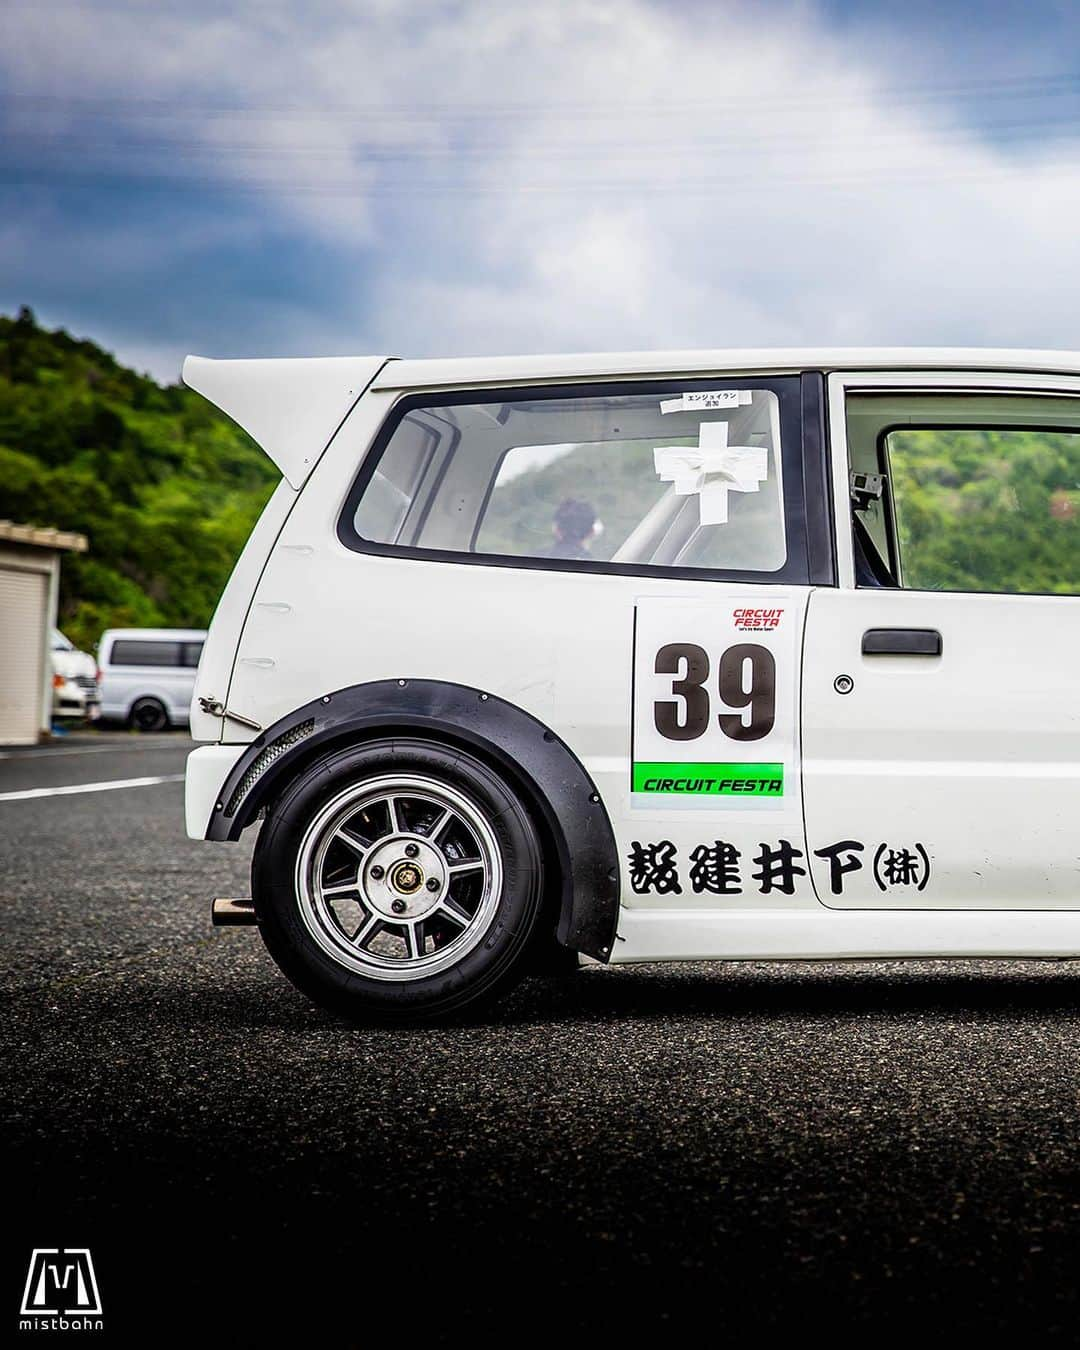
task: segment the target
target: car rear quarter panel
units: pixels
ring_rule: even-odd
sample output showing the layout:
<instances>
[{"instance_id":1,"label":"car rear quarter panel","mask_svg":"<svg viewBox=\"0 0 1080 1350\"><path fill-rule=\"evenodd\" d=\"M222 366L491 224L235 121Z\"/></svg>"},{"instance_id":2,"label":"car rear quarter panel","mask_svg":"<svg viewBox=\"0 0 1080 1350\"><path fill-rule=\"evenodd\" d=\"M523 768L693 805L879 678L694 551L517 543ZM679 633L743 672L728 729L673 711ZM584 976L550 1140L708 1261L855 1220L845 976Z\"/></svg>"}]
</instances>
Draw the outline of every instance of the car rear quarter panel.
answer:
<instances>
[{"instance_id":1,"label":"car rear quarter panel","mask_svg":"<svg viewBox=\"0 0 1080 1350\"><path fill-rule=\"evenodd\" d=\"M260 516L230 576L213 617L201 657L191 702L190 724L192 737L198 741L244 741L252 739L256 733L232 722L225 726L221 718L202 711L199 705L199 697L214 699L228 706L234 663L245 622L266 560L299 494L282 478Z\"/></svg>"},{"instance_id":2,"label":"car rear quarter panel","mask_svg":"<svg viewBox=\"0 0 1080 1350\"><path fill-rule=\"evenodd\" d=\"M603 798L623 857L632 838L656 827L690 848L700 834L703 817L694 810L650 822L631 801L630 778L632 675L635 605L649 598L675 596L721 606L747 587L709 580L545 570L364 553L349 548L337 538L336 522L357 468L396 395L374 391L364 397L315 470L284 525L262 572L243 632L229 696L231 708L267 728L301 706L334 691L380 681L411 680L442 681L494 694L528 713L556 733L582 763ZM801 877L797 893L782 901L793 906L817 905L809 882ZM784 593L801 630L806 591L791 587ZM658 897L634 895L624 886L624 904L654 906ZM716 903L714 897L686 895L681 903L690 908ZM789 826L801 838L801 816ZM745 830L760 828L756 814Z\"/></svg>"}]
</instances>

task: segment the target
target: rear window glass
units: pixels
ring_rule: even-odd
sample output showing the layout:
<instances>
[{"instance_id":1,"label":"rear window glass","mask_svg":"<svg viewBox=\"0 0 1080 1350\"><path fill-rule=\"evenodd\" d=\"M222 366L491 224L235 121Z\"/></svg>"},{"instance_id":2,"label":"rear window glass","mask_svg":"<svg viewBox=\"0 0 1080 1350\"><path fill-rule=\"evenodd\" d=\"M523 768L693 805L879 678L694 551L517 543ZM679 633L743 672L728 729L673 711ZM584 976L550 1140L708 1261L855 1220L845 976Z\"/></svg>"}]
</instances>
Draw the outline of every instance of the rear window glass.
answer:
<instances>
[{"instance_id":1,"label":"rear window glass","mask_svg":"<svg viewBox=\"0 0 1080 1350\"><path fill-rule=\"evenodd\" d=\"M565 391L409 408L397 423L381 455L348 506L342 538L378 544L492 558L647 567L697 568L778 576L788 564L788 523L785 519L780 394L784 379L767 388L761 380L642 393Z\"/></svg>"}]
</instances>

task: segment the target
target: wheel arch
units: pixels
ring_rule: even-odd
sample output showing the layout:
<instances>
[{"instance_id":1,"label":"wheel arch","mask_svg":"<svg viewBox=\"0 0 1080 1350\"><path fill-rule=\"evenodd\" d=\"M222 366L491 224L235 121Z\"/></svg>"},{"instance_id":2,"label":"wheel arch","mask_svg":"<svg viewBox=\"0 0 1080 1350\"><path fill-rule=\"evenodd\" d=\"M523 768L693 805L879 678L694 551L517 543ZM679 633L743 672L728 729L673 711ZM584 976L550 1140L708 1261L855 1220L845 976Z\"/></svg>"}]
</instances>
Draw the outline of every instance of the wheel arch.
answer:
<instances>
[{"instance_id":1,"label":"wheel arch","mask_svg":"<svg viewBox=\"0 0 1080 1350\"><path fill-rule=\"evenodd\" d=\"M163 706L168 706L168 700L164 691L157 687L140 687L124 694L124 703L128 713L138 702L149 699L159 703Z\"/></svg>"},{"instance_id":2,"label":"wheel arch","mask_svg":"<svg viewBox=\"0 0 1080 1350\"><path fill-rule=\"evenodd\" d=\"M554 731L516 705L479 689L440 681L403 679L357 685L328 693L287 715L261 733L237 760L220 790L205 837L234 841L265 807L271 806L285 784L317 760L345 746L388 737L424 735L473 754L505 777L532 815L542 839L546 864L557 863L560 881L555 935L560 944L603 961L610 959L617 924L619 900L619 865L614 833L602 799L581 761Z\"/></svg>"}]
</instances>

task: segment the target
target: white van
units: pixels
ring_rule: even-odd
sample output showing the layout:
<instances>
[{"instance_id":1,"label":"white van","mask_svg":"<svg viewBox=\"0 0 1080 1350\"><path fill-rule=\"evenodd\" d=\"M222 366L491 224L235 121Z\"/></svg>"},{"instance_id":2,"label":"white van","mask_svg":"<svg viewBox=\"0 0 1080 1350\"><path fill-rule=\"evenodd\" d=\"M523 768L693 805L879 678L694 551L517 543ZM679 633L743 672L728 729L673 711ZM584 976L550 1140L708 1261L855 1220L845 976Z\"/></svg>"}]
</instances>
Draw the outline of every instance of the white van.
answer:
<instances>
[{"instance_id":1,"label":"white van","mask_svg":"<svg viewBox=\"0 0 1080 1350\"><path fill-rule=\"evenodd\" d=\"M444 360L186 361L184 380L233 416L265 448L283 474L221 598L200 668L185 800L191 837L230 841L259 818L250 896L215 902L219 920L256 923L278 965L307 994L350 1016L425 1019L481 1003L560 950L610 962L888 957L1076 957L1080 950L1080 713L1080 353L896 349L720 352Z\"/></svg>"},{"instance_id":2,"label":"white van","mask_svg":"<svg viewBox=\"0 0 1080 1350\"><path fill-rule=\"evenodd\" d=\"M187 726L197 670L206 637L205 629L109 629L103 634L98 650L98 661L101 677L101 715L103 719L123 722L135 730L149 732Z\"/></svg>"}]
</instances>

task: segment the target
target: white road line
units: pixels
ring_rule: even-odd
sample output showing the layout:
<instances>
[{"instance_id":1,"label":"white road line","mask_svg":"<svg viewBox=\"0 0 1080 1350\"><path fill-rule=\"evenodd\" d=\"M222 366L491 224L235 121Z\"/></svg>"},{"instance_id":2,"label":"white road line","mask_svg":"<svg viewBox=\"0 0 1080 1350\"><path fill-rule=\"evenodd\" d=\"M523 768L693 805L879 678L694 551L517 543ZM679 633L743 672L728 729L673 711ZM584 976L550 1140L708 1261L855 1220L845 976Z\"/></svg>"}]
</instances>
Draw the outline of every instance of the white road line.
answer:
<instances>
[{"instance_id":1,"label":"white road line","mask_svg":"<svg viewBox=\"0 0 1080 1350\"><path fill-rule=\"evenodd\" d=\"M116 780L77 785L35 788L10 792L0 793L0 801L22 800L61 795L68 795L146 786L183 781L184 774L144 777L122 780Z\"/></svg>"},{"instance_id":2,"label":"white road line","mask_svg":"<svg viewBox=\"0 0 1080 1350\"><path fill-rule=\"evenodd\" d=\"M65 749L52 747L14 751L0 751L0 760L20 760L41 757L51 758L93 754L121 752L132 753L183 747L192 744L181 738L167 738L145 741L132 739L125 743L87 747L83 746Z\"/></svg>"}]
</instances>

